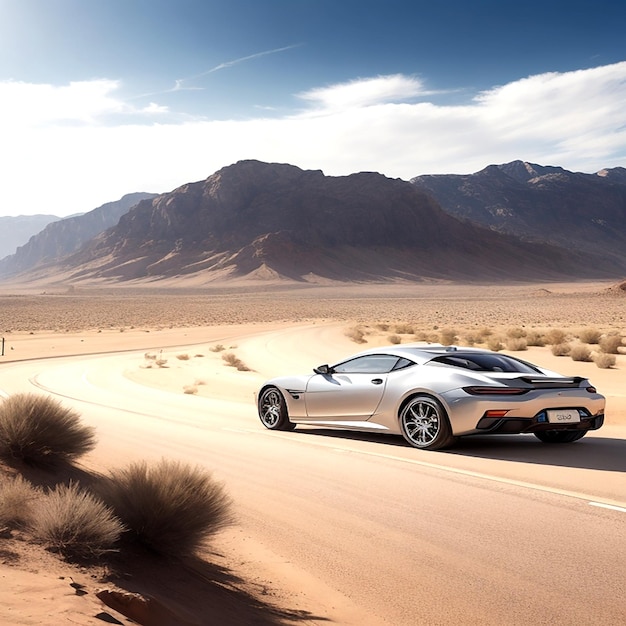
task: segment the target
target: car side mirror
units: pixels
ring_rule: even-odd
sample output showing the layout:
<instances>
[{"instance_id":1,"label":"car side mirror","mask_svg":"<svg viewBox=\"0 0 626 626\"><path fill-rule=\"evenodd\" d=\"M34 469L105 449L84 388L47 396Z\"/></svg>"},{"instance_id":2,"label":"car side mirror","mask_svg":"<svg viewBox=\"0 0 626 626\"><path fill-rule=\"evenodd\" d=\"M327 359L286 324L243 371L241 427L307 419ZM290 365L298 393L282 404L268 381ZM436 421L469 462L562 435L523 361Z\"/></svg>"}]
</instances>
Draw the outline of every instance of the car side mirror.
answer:
<instances>
[{"instance_id":1,"label":"car side mirror","mask_svg":"<svg viewBox=\"0 0 626 626\"><path fill-rule=\"evenodd\" d=\"M332 369L329 365L325 364L317 367L313 370L315 373L325 375L332 373Z\"/></svg>"}]
</instances>

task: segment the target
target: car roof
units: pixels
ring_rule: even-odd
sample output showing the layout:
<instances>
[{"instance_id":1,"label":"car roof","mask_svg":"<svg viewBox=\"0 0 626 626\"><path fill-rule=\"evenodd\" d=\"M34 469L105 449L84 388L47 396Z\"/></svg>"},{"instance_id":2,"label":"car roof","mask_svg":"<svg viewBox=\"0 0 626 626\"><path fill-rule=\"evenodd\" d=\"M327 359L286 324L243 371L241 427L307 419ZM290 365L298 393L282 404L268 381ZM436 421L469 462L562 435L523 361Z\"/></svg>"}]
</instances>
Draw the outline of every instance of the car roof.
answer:
<instances>
[{"instance_id":1,"label":"car roof","mask_svg":"<svg viewBox=\"0 0 626 626\"><path fill-rule=\"evenodd\" d=\"M407 344L377 347L362 351L345 360L361 356L381 354L385 354L409 358L419 364L427 362L437 355L443 355L452 353L461 354L477 353L482 354L493 354L493 352L485 349L469 347L445 346L441 344L431 343L419 342Z\"/></svg>"}]
</instances>

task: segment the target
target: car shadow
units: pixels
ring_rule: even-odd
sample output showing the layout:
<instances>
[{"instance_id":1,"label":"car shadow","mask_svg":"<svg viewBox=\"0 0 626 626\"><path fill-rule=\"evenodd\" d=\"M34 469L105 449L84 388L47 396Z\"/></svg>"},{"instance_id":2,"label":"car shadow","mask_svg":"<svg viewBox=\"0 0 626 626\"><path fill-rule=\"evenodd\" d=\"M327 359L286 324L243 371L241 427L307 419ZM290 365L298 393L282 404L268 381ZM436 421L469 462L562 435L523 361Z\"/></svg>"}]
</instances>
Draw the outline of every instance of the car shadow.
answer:
<instances>
[{"instance_id":1,"label":"car shadow","mask_svg":"<svg viewBox=\"0 0 626 626\"><path fill-rule=\"evenodd\" d=\"M439 451L425 451L414 449L417 455L447 454L497 460L586 469L626 472L626 440L593 436L589 436L570 444L546 444L541 442L532 435L521 435L475 435L459 438L453 447ZM412 448L401 436L371 433L303 427L299 426L294 433L306 435L319 435L332 438L373 442L389 448L393 447Z\"/></svg>"}]
</instances>

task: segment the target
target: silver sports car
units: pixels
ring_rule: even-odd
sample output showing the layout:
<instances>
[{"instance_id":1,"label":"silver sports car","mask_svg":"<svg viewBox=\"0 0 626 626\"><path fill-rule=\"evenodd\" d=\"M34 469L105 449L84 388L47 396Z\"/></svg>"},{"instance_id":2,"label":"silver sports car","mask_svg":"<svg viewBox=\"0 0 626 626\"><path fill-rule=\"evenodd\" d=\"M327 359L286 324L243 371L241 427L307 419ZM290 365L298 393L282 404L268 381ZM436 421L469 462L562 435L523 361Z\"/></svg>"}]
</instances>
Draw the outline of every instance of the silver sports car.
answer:
<instances>
[{"instance_id":1,"label":"silver sports car","mask_svg":"<svg viewBox=\"0 0 626 626\"><path fill-rule=\"evenodd\" d=\"M321 365L308 375L279 377L265 382L258 395L258 412L264 427L275 430L292 430L297 424L401 435L415 448L434 450L450 446L456 437L477 434L500 434L531 433L544 443L570 443L582 438L587 431L600 428L604 420L605 399L585 378L564 376L510 356L482 349L426 344L407 344L366 350L334 365Z\"/></svg>"}]
</instances>

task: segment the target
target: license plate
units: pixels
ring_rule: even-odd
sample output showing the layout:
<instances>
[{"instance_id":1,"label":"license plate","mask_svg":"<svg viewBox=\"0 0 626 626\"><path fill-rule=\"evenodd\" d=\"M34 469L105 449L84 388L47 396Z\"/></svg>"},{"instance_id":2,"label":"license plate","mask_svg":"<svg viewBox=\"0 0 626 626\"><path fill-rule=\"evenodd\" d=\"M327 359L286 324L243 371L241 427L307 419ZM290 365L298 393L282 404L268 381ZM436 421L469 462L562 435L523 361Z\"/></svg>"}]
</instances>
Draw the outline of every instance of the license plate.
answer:
<instances>
[{"instance_id":1,"label":"license plate","mask_svg":"<svg viewBox=\"0 0 626 626\"><path fill-rule=\"evenodd\" d=\"M548 419L549 423L558 423L562 424L575 423L580 423L580 416L578 410L568 409L564 409L562 410L547 410Z\"/></svg>"}]
</instances>

